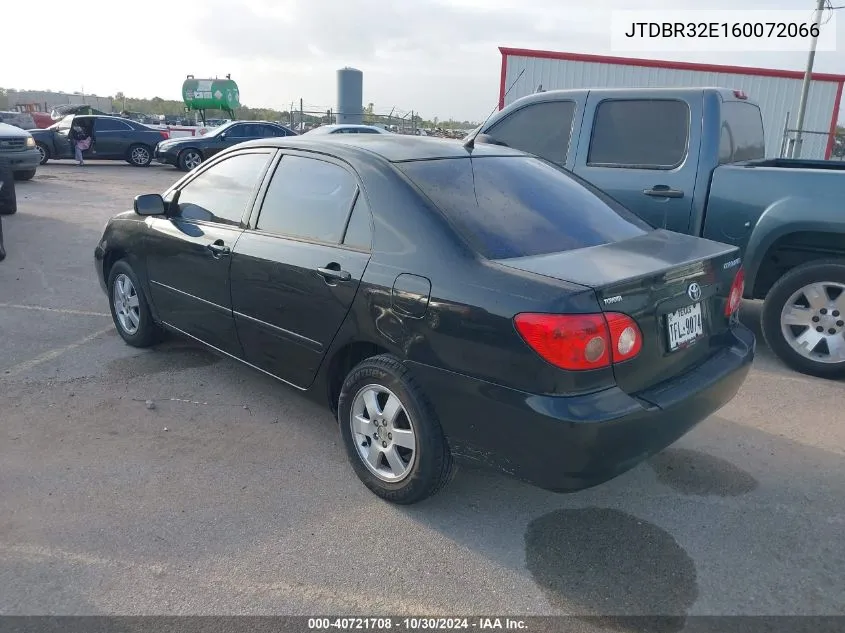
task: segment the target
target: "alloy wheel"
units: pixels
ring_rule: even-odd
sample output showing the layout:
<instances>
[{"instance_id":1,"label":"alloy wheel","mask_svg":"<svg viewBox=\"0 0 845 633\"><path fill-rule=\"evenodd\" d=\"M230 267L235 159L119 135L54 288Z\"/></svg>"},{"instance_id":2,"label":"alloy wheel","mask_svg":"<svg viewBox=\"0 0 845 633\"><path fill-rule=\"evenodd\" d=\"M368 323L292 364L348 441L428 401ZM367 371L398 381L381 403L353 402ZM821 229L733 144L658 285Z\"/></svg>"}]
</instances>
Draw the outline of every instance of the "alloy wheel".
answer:
<instances>
[{"instance_id":1,"label":"alloy wheel","mask_svg":"<svg viewBox=\"0 0 845 633\"><path fill-rule=\"evenodd\" d=\"M805 358L817 362L829 364L845 362L845 284L833 282L817 282L805 286L793 293L783 307L781 314L781 329L785 339L792 349Z\"/></svg>"},{"instance_id":2,"label":"alloy wheel","mask_svg":"<svg viewBox=\"0 0 845 633\"><path fill-rule=\"evenodd\" d=\"M190 151L185 154L184 163L187 169L191 170L195 168L201 164L202 159L199 153L195 151Z\"/></svg>"},{"instance_id":3,"label":"alloy wheel","mask_svg":"<svg viewBox=\"0 0 845 633\"><path fill-rule=\"evenodd\" d=\"M121 273L114 280L112 297L115 314L121 328L129 335L133 335L137 332L140 325L140 308L137 292L130 278L126 275Z\"/></svg>"},{"instance_id":4,"label":"alloy wheel","mask_svg":"<svg viewBox=\"0 0 845 633\"><path fill-rule=\"evenodd\" d=\"M392 391L381 385L371 384L360 389L353 400L350 413L352 436L360 458L370 472L383 481L390 483L396 483L406 478L413 468L417 454L415 429L411 419L398 397Z\"/></svg>"},{"instance_id":5,"label":"alloy wheel","mask_svg":"<svg viewBox=\"0 0 845 633\"><path fill-rule=\"evenodd\" d=\"M149 152L146 148L142 147L134 147L131 152L131 160L134 164L139 165L143 165L147 164L150 160L150 156Z\"/></svg>"}]
</instances>

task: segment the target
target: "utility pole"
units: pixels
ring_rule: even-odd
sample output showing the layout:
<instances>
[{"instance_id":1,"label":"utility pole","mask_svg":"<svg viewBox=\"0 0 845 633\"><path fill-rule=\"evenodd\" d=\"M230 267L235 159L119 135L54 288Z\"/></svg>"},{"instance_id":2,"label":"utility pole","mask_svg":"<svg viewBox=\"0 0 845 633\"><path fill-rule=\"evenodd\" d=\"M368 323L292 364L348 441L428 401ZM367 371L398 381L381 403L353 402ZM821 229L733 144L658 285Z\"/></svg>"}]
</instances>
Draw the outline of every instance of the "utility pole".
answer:
<instances>
[{"instance_id":1,"label":"utility pole","mask_svg":"<svg viewBox=\"0 0 845 633\"><path fill-rule=\"evenodd\" d=\"M304 113L303 104L303 100L301 97L300 102L300 125L304 131Z\"/></svg>"},{"instance_id":2,"label":"utility pole","mask_svg":"<svg viewBox=\"0 0 845 633\"><path fill-rule=\"evenodd\" d=\"M802 90L797 117L796 130L796 136L792 145L789 158L800 158L803 140L802 135L806 109L810 86L812 73L817 45L818 35L812 37L811 43L805 75L803 81ZM817 33L820 28L822 16L825 6L827 0L818 0L814 21Z\"/></svg>"},{"instance_id":3,"label":"utility pole","mask_svg":"<svg viewBox=\"0 0 845 633\"><path fill-rule=\"evenodd\" d=\"M295 130L294 117L294 102L291 102L289 112L290 123L291 129Z\"/></svg>"}]
</instances>

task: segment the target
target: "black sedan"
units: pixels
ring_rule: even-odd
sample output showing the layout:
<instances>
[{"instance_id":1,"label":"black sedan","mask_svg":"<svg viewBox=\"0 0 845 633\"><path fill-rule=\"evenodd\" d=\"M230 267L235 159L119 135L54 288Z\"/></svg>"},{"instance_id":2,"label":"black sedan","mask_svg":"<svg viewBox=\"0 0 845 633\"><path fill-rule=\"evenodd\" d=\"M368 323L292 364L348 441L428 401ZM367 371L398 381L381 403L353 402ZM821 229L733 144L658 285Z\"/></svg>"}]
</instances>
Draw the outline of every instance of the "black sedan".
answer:
<instances>
[{"instance_id":1,"label":"black sedan","mask_svg":"<svg viewBox=\"0 0 845 633\"><path fill-rule=\"evenodd\" d=\"M259 139L296 136L296 132L284 126L270 122L246 121L235 121L223 125L202 136L174 138L159 144L154 155L156 162L172 165L183 171L190 171L219 152L242 142Z\"/></svg>"},{"instance_id":2,"label":"black sedan","mask_svg":"<svg viewBox=\"0 0 845 633\"><path fill-rule=\"evenodd\" d=\"M186 175L165 193L137 196L134 209L113 217L95 250L95 266L119 333L130 346L152 346L165 330L187 336L307 393L333 410L354 471L375 494L396 503L416 503L448 482L455 462L463 460L493 467L552 491L574 491L612 479L671 443L733 398L748 373L755 351L754 335L737 321L744 277L733 246L652 228L587 183L541 159L507 148L392 135L348 135L329 141L304 137L243 143Z\"/></svg>"},{"instance_id":3,"label":"black sedan","mask_svg":"<svg viewBox=\"0 0 845 633\"><path fill-rule=\"evenodd\" d=\"M146 167L151 163L155 147L159 142L168 138L168 133L121 117L93 115L68 115L47 129L29 130L41 155L40 164L45 164L51 159L72 159L74 155L74 148L70 138L71 126L80 126L93 139L89 149L83 151L83 158L97 160L124 160L133 166Z\"/></svg>"}]
</instances>

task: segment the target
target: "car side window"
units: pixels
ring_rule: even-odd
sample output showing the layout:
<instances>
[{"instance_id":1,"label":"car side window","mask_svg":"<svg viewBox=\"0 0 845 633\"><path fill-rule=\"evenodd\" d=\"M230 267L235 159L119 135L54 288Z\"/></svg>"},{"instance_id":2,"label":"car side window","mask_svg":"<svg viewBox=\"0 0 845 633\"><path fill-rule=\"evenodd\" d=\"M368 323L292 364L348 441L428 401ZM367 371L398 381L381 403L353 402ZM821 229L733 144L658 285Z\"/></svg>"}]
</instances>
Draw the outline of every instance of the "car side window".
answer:
<instances>
[{"instance_id":1,"label":"car side window","mask_svg":"<svg viewBox=\"0 0 845 633\"><path fill-rule=\"evenodd\" d=\"M95 132L118 131L129 131L133 129L131 126L121 121L109 119L95 119L95 124L94 128Z\"/></svg>"},{"instance_id":2,"label":"car side window","mask_svg":"<svg viewBox=\"0 0 845 633\"><path fill-rule=\"evenodd\" d=\"M354 176L345 169L335 164L320 160L286 154L281 160L268 187L257 222L257 229L296 237L339 244L343 235L346 223L357 187L357 182Z\"/></svg>"},{"instance_id":3,"label":"car side window","mask_svg":"<svg viewBox=\"0 0 845 633\"><path fill-rule=\"evenodd\" d=\"M226 133L227 137L234 138L248 138L250 134L250 130L247 129L247 125L243 124L239 124L231 127Z\"/></svg>"},{"instance_id":4,"label":"car side window","mask_svg":"<svg viewBox=\"0 0 845 633\"><path fill-rule=\"evenodd\" d=\"M262 176L271 155L268 151L237 154L211 166L179 190L177 216L183 219L235 225L239 225L252 195Z\"/></svg>"},{"instance_id":5,"label":"car side window","mask_svg":"<svg viewBox=\"0 0 845 633\"><path fill-rule=\"evenodd\" d=\"M673 99L615 99L601 102L596 109L587 162L591 166L624 167L643 169L671 169L680 165L686 157L690 125L690 111L686 102Z\"/></svg>"},{"instance_id":6,"label":"car side window","mask_svg":"<svg viewBox=\"0 0 845 633\"><path fill-rule=\"evenodd\" d=\"M349 220L343 240L343 244L354 248L358 248L369 251L372 245L371 222L370 210L363 193L359 191L354 205Z\"/></svg>"},{"instance_id":7,"label":"car side window","mask_svg":"<svg viewBox=\"0 0 845 633\"><path fill-rule=\"evenodd\" d=\"M571 131L575 110L575 101L552 101L537 103L523 107L497 123L488 131L489 135L513 148L533 154L561 166L565 165L571 138Z\"/></svg>"}]
</instances>

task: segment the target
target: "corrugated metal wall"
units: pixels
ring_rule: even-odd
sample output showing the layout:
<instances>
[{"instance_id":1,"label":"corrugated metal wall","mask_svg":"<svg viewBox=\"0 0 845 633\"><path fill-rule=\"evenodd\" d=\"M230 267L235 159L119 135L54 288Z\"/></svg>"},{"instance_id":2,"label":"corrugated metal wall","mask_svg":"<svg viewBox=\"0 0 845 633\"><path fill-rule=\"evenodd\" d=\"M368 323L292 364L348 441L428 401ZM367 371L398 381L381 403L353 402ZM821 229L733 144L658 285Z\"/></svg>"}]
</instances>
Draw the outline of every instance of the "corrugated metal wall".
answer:
<instances>
[{"instance_id":1,"label":"corrugated metal wall","mask_svg":"<svg viewBox=\"0 0 845 633\"><path fill-rule=\"evenodd\" d=\"M93 95L81 95L43 91L20 91L8 90L9 106L36 104L45 112L49 113L53 107L58 105L73 104L81 105L86 104L104 112L112 112L112 102L110 98Z\"/></svg>"},{"instance_id":2,"label":"corrugated metal wall","mask_svg":"<svg viewBox=\"0 0 845 633\"><path fill-rule=\"evenodd\" d=\"M767 140L766 151L768 157L780 157L784 126L789 114L789 126L793 127L799 104L802 80L796 79L647 67L615 64L515 56L507 55L505 90L509 88L524 68L524 74L505 97L506 105L523 96L534 93L541 83L544 90L560 89L618 87L721 87L742 90L761 107ZM830 81L812 81L805 118L805 130L825 132L829 130L838 84ZM826 134L804 135L802 158L824 158L828 139Z\"/></svg>"}]
</instances>

